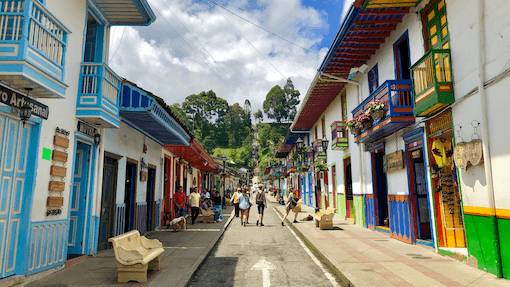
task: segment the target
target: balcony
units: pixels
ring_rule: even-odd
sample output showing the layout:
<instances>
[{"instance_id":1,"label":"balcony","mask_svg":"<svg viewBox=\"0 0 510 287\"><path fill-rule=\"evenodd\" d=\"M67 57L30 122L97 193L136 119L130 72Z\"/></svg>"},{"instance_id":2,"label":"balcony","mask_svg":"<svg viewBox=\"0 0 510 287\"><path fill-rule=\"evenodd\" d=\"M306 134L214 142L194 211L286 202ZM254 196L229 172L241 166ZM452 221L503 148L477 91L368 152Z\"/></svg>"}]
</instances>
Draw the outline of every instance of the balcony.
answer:
<instances>
[{"instance_id":1,"label":"balcony","mask_svg":"<svg viewBox=\"0 0 510 287\"><path fill-rule=\"evenodd\" d=\"M82 63L81 68L78 95L76 116L85 121L94 125L106 128L118 128L120 123L119 116L119 93L121 85L121 78L117 75L104 63Z\"/></svg>"},{"instance_id":2,"label":"balcony","mask_svg":"<svg viewBox=\"0 0 510 287\"><path fill-rule=\"evenodd\" d=\"M327 155L326 152L323 151L322 143L322 139L316 139L313 143L313 148L315 151L315 160L326 159L327 159Z\"/></svg>"},{"instance_id":3,"label":"balcony","mask_svg":"<svg viewBox=\"0 0 510 287\"><path fill-rule=\"evenodd\" d=\"M68 35L70 31L38 1L28 0L0 0L0 80L16 89L32 88L31 96L43 98L63 98L68 86L64 83L65 67L65 58Z\"/></svg>"},{"instance_id":4,"label":"balcony","mask_svg":"<svg viewBox=\"0 0 510 287\"><path fill-rule=\"evenodd\" d=\"M334 150L344 150L348 148L348 142L347 127L347 123L344 121L336 121L331 124L332 134L332 142L331 149Z\"/></svg>"},{"instance_id":5,"label":"balcony","mask_svg":"<svg viewBox=\"0 0 510 287\"><path fill-rule=\"evenodd\" d=\"M414 93L415 97L414 104L414 115L422 117L431 116L455 101L453 90L450 50L430 50L416 63L411 67L412 73Z\"/></svg>"},{"instance_id":6,"label":"balcony","mask_svg":"<svg viewBox=\"0 0 510 287\"><path fill-rule=\"evenodd\" d=\"M352 112L354 118L356 118L367 110L371 101L377 100L385 104L385 113L382 118L372 123L371 127L363 131L359 134L355 136L355 143L368 143L385 137L405 127L414 123L415 119L413 115L413 99L412 84L411 80L389 80L385 82L357 107Z\"/></svg>"}]
</instances>

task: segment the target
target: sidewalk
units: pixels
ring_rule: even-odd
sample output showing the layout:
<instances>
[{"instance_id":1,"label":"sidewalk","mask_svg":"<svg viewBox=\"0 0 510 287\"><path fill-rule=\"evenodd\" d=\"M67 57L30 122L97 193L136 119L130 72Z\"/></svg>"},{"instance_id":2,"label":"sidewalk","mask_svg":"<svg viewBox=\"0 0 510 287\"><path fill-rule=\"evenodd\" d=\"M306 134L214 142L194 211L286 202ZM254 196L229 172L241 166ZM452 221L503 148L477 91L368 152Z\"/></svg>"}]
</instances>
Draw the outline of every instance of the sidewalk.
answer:
<instances>
[{"instance_id":1,"label":"sidewalk","mask_svg":"<svg viewBox=\"0 0 510 287\"><path fill-rule=\"evenodd\" d=\"M161 256L161 271L153 271L149 270L147 283L141 283L131 282L119 284L117 280L116 260L112 249L101 251L95 256L89 256L82 262L62 270L24 286L31 287L60 286L180 286L186 286L195 272L214 247L232 219L233 207L228 205L223 211L224 220L220 223L203 223L200 216L193 226L189 217L187 221L187 231L181 232L163 231L152 231L145 235L147 238L160 240L163 244L165 251Z\"/></svg>"},{"instance_id":2,"label":"sidewalk","mask_svg":"<svg viewBox=\"0 0 510 287\"><path fill-rule=\"evenodd\" d=\"M333 223L334 230L321 230L315 226L315 221L299 221L310 214L314 216L314 209L308 206L302 205L302 211L298 215L298 223L292 225L293 213L289 214L286 222L318 255L320 259L333 269L347 286L404 286L484 286L510 286L510 280L499 279L495 276L455 260L436 254L433 249L429 249L416 245L412 245L393 239L389 235L352 224L335 216ZM280 215L285 214L285 207L280 204L275 208ZM276 202L275 197L268 196L271 202Z\"/></svg>"}]
</instances>

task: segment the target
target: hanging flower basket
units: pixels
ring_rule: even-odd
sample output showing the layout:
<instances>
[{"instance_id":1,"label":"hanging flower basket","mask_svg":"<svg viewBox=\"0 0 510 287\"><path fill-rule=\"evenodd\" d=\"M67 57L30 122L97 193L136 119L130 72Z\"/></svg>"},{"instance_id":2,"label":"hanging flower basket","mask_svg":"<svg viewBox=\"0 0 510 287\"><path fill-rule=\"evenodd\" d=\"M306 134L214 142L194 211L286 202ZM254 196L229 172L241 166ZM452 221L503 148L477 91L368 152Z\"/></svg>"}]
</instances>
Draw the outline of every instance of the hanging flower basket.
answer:
<instances>
[{"instance_id":1,"label":"hanging flower basket","mask_svg":"<svg viewBox=\"0 0 510 287\"><path fill-rule=\"evenodd\" d=\"M370 129L373 123L373 120L369 120L371 121L364 121L363 124L363 129L365 130Z\"/></svg>"},{"instance_id":2,"label":"hanging flower basket","mask_svg":"<svg viewBox=\"0 0 510 287\"><path fill-rule=\"evenodd\" d=\"M376 121L381 119L381 117L382 119L385 113L384 110L378 110L380 111L376 111L372 113L372 119Z\"/></svg>"},{"instance_id":3,"label":"hanging flower basket","mask_svg":"<svg viewBox=\"0 0 510 287\"><path fill-rule=\"evenodd\" d=\"M362 129L357 127L354 127L350 129L350 131L353 135L357 135L360 134Z\"/></svg>"}]
</instances>

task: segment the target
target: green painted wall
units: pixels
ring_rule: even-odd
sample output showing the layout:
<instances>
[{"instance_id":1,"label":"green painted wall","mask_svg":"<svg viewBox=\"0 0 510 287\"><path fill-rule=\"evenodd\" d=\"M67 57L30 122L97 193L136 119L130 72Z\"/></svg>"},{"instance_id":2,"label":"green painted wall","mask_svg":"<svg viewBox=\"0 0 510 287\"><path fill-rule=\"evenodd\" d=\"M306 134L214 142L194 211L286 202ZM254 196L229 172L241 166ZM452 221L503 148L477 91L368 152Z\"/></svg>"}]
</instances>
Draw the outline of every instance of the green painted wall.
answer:
<instances>
[{"instance_id":1,"label":"green painted wall","mask_svg":"<svg viewBox=\"0 0 510 287\"><path fill-rule=\"evenodd\" d=\"M510 224L510 220L506 219L498 218L497 221L499 233L499 238L502 266L502 274L505 279L510 279Z\"/></svg>"},{"instance_id":2,"label":"green painted wall","mask_svg":"<svg viewBox=\"0 0 510 287\"><path fill-rule=\"evenodd\" d=\"M337 208L337 212L340 218L345 219L346 215L345 204L346 204L345 199L345 195L343 194L337 194L337 201L338 199Z\"/></svg>"},{"instance_id":3,"label":"green painted wall","mask_svg":"<svg viewBox=\"0 0 510 287\"><path fill-rule=\"evenodd\" d=\"M468 250L469 254L477 259L478 263L478 268L485 271L500 277L502 276L500 265L500 257L499 253L500 245L496 237L496 220L495 216L487 217L468 214L464 214L464 220ZM509 225L506 227L510 227L510 223ZM508 229L506 229L508 234Z\"/></svg>"},{"instance_id":4,"label":"green painted wall","mask_svg":"<svg viewBox=\"0 0 510 287\"><path fill-rule=\"evenodd\" d=\"M364 214L364 200L363 196L355 195L353 196L354 210L354 216L356 225L364 226L364 219L365 221Z\"/></svg>"},{"instance_id":5,"label":"green painted wall","mask_svg":"<svg viewBox=\"0 0 510 287\"><path fill-rule=\"evenodd\" d=\"M334 202L333 193L329 194L329 199L328 201L329 207L334 207Z\"/></svg>"}]
</instances>

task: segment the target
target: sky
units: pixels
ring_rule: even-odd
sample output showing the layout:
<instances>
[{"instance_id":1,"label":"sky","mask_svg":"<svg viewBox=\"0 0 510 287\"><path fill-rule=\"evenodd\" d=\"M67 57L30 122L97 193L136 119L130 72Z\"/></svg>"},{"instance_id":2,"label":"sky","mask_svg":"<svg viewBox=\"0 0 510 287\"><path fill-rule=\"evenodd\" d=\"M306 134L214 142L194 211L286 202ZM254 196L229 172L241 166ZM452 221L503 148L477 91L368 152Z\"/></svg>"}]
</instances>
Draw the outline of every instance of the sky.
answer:
<instances>
[{"instance_id":1,"label":"sky","mask_svg":"<svg viewBox=\"0 0 510 287\"><path fill-rule=\"evenodd\" d=\"M341 22L353 0L177 0L147 0L158 19L149 26L134 27L116 26L111 29L109 64L117 74L164 99L167 104L182 103L188 95L213 90L217 96L226 99L230 105L237 103L243 105L246 99L250 100L253 112L261 109L267 93L276 85L284 86L287 78L291 79L296 89L300 91L302 101L340 26ZM253 23L246 21L221 8L213 3L217 4ZM281 39L254 25L259 26L293 43Z\"/></svg>"}]
</instances>

